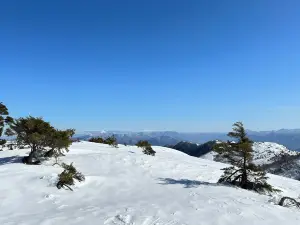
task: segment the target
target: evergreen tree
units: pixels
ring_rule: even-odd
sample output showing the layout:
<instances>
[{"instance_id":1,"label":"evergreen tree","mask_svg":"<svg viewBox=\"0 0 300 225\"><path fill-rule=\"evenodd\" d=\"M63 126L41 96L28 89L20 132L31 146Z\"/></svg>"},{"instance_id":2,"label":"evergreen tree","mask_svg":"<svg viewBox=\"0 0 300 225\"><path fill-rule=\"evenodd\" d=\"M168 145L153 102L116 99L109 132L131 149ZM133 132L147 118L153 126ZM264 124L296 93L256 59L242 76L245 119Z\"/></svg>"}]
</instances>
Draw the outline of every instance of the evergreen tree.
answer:
<instances>
[{"instance_id":1,"label":"evergreen tree","mask_svg":"<svg viewBox=\"0 0 300 225\"><path fill-rule=\"evenodd\" d=\"M220 183L224 182L228 182L234 185L236 185L244 189L250 189L259 192L269 191L267 192L278 191L266 182L267 179L266 174L261 168L252 164L253 149L252 148L252 141L248 138L244 127L241 122L236 122L233 126L233 131L228 133L228 137L236 139L236 141L229 141L225 143L216 144L214 148L216 152L223 157L229 161L233 166L223 169L224 173L219 180Z\"/></svg>"},{"instance_id":2,"label":"evergreen tree","mask_svg":"<svg viewBox=\"0 0 300 225\"><path fill-rule=\"evenodd\" d=\"M42 118L29 116L30 117L20 118L15 120L11 126L12 130L17 137L17 142L18 146L22 146L26 145L30 146L31 150L28 157L24 157L23 162L27 164L40 164L40 158L45 156L50 157L57 155L62 155L64 150L68 151L68 147L70 146L72 142L71 138L74 134L75 130L71 129L63 130L58 130L51 126L49 122L44 121ZM47 152L45 155L45 150Z\"/></svg>"},{"instance_id":3,"label":"evergreen tree","mask_svg":"<svg viewBox=\"0 0 300 225\"><path fill-rule=\"evenodd\" d=\"M72 137L75 133L75 131L74 129L70 129L64 130L53 129L51 133L49 134L47 146L51 149L50 150L46 152L45 157L51 157L53 156L58 157L63 155L63 151L69 152L68 151L69 146L72 144Z\"/></svg>"},{"instance_id":4,"label":"evergreen tree","mask_svg":"<svg viewBox=\"0 0 300 225\"><path fill-rule=\"evenodd\" d=\"M118 146L117 140L115 136L113 135L105 139L104 143L114 147L117 148Z\"/></svg>"},{"instance_id":5,"label":"evergreen tree","mask_svg":"<svg viewBox=\"0 0 300 225\"><path fill-rule=\"evenodd\" d=\"M12 130L11 132L10 126L13 122L13 118L9 116L9 112L6 106L1 102L0 103L0 137L4 134L8 136L11 136L12 134ZM0 145L4 145L6 142L6 140L2 139L0 139Z\"/></svg>"},{"instance_id":6,"label":"evergreen tree","mask_svg":"<svg viewBox=\"0 0 300 225\"><path fill-rule=\"evenodd\" d=\"M156 153L152 148L151 146L145 146L143 149L143 153L147 155L155 156L155 152Z\"/></svg>"},{"instance_id":7,"label":"evergreen tree","mask_svg":"<svg viewBox=\"0 0 300 225\"><path fill-rule=\"evenodd\" d=\"M99 143L103 144L105 141L102 137L93 137L88 140L90 142Z\"/></svg>"},{"instance_id":8,"label":"evergreen tree","mask_svg":"<svg viewBox=\"0 0 300 225\"><path fill-rule=\"evenodd\" d=\"M17 136L17 143L20 147L20 145L29 145L31 149L29 156L23 158L23 162L27 164L39 164L40 162L39 158L44 150L49 144L49 139L54 129L49 122L45 122L42 118L38 118L30 116L25 118L20 118L15 121L11 127L14 132Z\"/></svg>"},{"instance_id":9,"label":"evergreen tree","mask_svg":"<svg viewBox=\"0 0 300 225\"><path fill-rule=\"evenodd\" d=\"M70 165L63 163L61 165L64 170L62 173L58 175L58 181L56 185L58 189L61 189L62 187L66 187L70 190L73 191L73 189L69 186L74 185L75 180L77 180L80 182L81 182L85 180L85 176L80 172L78 172L76 168L72 165L74 164L72 162Z\"/></svg>"},{"instance_id":10,"label":"evergreen tree","mask_svg":"<svg viewBox=\"0 0 300 225\"><path fill-rule=\"evenodd\" d=\"M137 147L144 148L144 147L151 146L151 145L148 141L144 140L141 140L137 142L136 145Z\"/></svg>"},{"instance_id":11,"label":"evergreen tree","mask_svg":"<svg viewBox=\"0 0 300 225\"><path fill-rule=\"evenodd\" d=\"M141 140L137 142L136 145L138 147L143 149L143 153L147 155L155 156L155 152L156 153L152 148L151 144L148 141L144 140L145 141Z\"/></svg>"}]
</instances>

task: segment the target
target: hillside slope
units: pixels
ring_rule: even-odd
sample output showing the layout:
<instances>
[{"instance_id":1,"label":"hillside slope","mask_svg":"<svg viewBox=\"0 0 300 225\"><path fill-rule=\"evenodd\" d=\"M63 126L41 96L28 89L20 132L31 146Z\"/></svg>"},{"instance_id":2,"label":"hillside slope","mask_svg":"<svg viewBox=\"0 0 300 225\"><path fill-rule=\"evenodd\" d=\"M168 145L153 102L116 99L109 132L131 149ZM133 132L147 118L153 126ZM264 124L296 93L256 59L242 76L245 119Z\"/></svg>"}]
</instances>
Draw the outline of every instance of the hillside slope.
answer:
<instances>
[{"instance_id":1,"label":"hillside slope","mask_svg":"<svg viewBox=\"0 0 300 225\"><path fill-rule=\"evenodd\" d=\"M28 150L17 150L0 152L0 225L25 225L80 224L93 225L97 224L112 225L252 225L275 225L279 224L292 225L298 224L300 220L300 210L283 208L274 204L274 198L241 189L216 184L225 164L191 157L183 153L162 147L153 147L157 153L155 157L144 155L139 148L129 146L116 149L105 145L85 142L72 144L69 154L62 158L66 162L73 162L77 169L86 175L86 181L75 185L74 192L63 190L58 190L55 186L57 174L63 170L58 167L53 167L50 161L38 166L31 166L20 164L20 157L26 154ZM271 175L270 183L283 191L283 195L298 197L300 188L300 182L277 176Z\"/></svg>"},{"instance_id":2,"label":"hillside slope","mask_svg":"<svg viewBox=\"0 0 300 225\"><path fill-rule=\"evenodd\" d=\"M291 151L284 146L276 143L268 142L253 142L253 163L257 165L263 166L267 171L274 174L283 176L295 179L300 180L300 153L295 151ZM213 147L216 141L210 141L202 144L198 144L187 142L180 142L173 146L172 148L187 154L191 156L198 157L209 160L226 163L226 160L213 151Z\"/></svg>"}]
</instances>

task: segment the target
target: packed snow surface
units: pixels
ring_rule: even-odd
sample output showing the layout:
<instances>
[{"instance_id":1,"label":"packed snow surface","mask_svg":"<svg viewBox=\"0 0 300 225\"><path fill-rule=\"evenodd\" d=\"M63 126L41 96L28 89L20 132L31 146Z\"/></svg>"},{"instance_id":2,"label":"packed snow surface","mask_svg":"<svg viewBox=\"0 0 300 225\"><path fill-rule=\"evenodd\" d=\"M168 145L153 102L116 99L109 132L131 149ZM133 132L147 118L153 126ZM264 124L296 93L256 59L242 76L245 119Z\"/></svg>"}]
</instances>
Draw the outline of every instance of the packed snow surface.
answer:
<instances>
[{"instance_id":1,"label":"packed snow surface","mask_svg":"<svg viewBox=\"0 0 300 225\"><path fill-rule=\"evenodd\" d=\"M62 189L58 190L55 185L57 174L63 170L57 166L52 166L52 161L45 162L43 165L35 166L24 165L20 163L21 156L27 153L29 149L0 152L0 225L57 225L61 224L110 225L248 225L293 225L300 224L300 211L292 208L284 208L274 204L280 196L268 196L232 187L215 184L223 171L219 170L227 165L207 160L191 157L178 151L162 147L153 147L157 153L155 157L144 155L141 149L131 146L115 148L100 144L84 142L72 144L69 153L61 159L68 163L74 162L75 167L86 176L86 181L75 185L74 192ZM300 182L279 176L270 175L270 183L284 192L280 194L298 198L300 187Z\"/></svg>"}]
</instances>

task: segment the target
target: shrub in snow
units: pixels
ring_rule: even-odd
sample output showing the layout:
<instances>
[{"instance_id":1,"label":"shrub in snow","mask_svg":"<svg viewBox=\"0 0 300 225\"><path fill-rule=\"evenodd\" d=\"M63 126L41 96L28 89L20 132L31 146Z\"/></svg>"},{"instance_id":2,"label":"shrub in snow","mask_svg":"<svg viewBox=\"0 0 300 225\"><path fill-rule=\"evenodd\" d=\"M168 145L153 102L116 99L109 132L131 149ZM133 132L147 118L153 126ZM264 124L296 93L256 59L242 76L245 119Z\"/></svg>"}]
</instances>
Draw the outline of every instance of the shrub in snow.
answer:
<instances>
[{"instance_id":1,"label":"shrub in snow","mask_svg":"<svg viewBox=\"0 0 300 225\"><path fill-rule=\"evenodd\" d=\"M91 138L87 141L91 142L104 144L104 139L101 137L93 137Z\"/></svg>"},{"instance_id":2,"label":"shrub in snow","mask_svg":"<svg viewBox=\"0 0 300 225\"><path fill-rule=\"evenodd\" d=\"M155 156L155 152L156 153L152 148L151 146L147 146L143 148L143 153L147 155Z\"/></svg>"},{"instance_id":3,"label":"shrub in snow","mask_svg":"<svg viewBox=\"0 0 300 225\"><path fill-rule=\"evenodd\" d=\"M114 135L111 136L105 139L104 143L114 147L117 148L118 147L117 140Z\"/></svg>"},{"instance_id":4,"label":"shrub in snow","mask_svg":"<svg viewBox=\"0 0 300 225\"><path fill-rule=\"evenodd\" d=\"M148 141L144 141L140 140L142 141L137 142L136 146L141 148L143 149L143 153L149 155L155 156L155 152L156 153L152 148L151 145Z\"/></svg>"},{"instance_id":5,"label":"shrub in snow","mask_svg":"<svg viewBox=\"0 0 300 225\"><path fill-rule=\"evenodd\" d=\"M71 143L70 138L74 134L74 130L70 129L63 131L57 130L51 126L49 122L44 121L42 118L29 116L30 117L20 118L14 121L11 126L13 132L18 137L16 138L18 146L29 145L31 150L28 156L24 157L23 163L28 164L40 164L41 157L44 157L46 151L48 150L49 157L54 151L61 152L62 150L67 148Z\"/></svg>"},{"instance_id":6,"label":"shrub in snow","mask_svg":"<svg viewBox=\"0 0 300 225\"><path fill-rule=\"evenodd\" d=\"M214 146L214 150L227 160L233 165L232 167L224 168L224 173L219 180L220 184L221 183L227 182L245 189L253 190L261 193L268 192L275 192L280 190L275 189L269 184L267 183L267 179L265 171L261 168L254 165L251 162L253 156L252 141L247 137L246 132L242 123L238 122L233 125L233 131L228 133L229 137L237 139L236 142L229 141L226 143L219 143Z\"/></svg>"},{"instance_id":7,"label":"shrub in snow","mask_svg":"<svg viewBox=\"0 0 300 225\"><path fill-rule=\"evenodd\" d=\"M107 144L109 145L117 148L118 147L117 140L114 135L113 135L109 137L105 139L104 139L101 137L94 137L90 139L89 138L89 142L99 143L103 144Z\"/></svg>"},{"instance_id":8,"label":"shrub in snow","mask_svg":"<svg viewBox=\"0 0 300 225\"><path fill-rule=\"evenodd\" d=\"M64 187L66 187L70 190L72 190L71 185L74 185L75 180L77 180L80 182L84 181L85 179L84 175L76 170L77 169L73 166L73 162L69 165L68 165L64 163L61 166L63 167L64 171L60 174L58 176L57 188L60 189Z\"/></svg>"},{"instance_id":9,"label":"shrub in snow","mask_svg":"<svg viewBox=\"0 0 300 225\"><path fill-rule=\"evenodd\" d=\"M137 147L144 148L144 147L151 146L151 145L148 141L144 140L141 140L137 142L136 145Z\"/></svg>"}]
</instances>

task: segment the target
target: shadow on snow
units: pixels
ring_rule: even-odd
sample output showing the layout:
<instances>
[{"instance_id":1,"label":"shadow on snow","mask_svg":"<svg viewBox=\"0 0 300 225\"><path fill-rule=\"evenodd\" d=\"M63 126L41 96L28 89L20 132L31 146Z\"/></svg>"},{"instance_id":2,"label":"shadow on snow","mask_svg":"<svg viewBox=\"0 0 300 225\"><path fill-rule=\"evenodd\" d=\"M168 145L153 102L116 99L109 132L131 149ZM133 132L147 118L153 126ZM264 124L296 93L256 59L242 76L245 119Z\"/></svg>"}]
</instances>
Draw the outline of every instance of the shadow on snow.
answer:
<instances>
[{"instance_id":1,"label":"shadow on snow","mask_svg":"<svg viewBox=\"0 0 300 225\"><path fill-rule=\"evenodd\" d=\"M12 157L8 157L0 158L0 166L8 164L18 163L22 163L22 159L25 157L17 156L10 156Z\"/></svg>"},{"instance_id":2,"label":"shadow on snow","mask_svg":"<svg viewBox=\"0 0 300 225\"><path fill-rule=\"evenodd\" d=\"M193 188L197 187L201 185L218 186L219 186L219 184L206 182L196 180L182 179L163 178L159 178L160 182L159 184L163 185L178 184L183 185L185 189L186 188Z\"/></svg>"}]
</instances>

